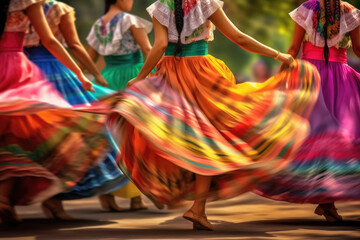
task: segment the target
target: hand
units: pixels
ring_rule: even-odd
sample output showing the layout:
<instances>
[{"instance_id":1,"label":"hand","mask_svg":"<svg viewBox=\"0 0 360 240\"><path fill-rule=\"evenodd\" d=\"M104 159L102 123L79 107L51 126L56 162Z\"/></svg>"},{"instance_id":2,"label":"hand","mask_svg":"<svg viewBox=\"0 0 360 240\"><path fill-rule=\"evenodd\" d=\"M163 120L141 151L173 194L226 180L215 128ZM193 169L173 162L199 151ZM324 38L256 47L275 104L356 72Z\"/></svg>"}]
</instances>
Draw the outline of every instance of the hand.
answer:
<instances>
[{"instance_id":1,"label":"hand","mask_svg":"<svg viewBox=\"0 0 360 240\"><path fill-rule=\"evenodd\" d=\"M135 83L139 81L137 78L138 77L134 78L127 83L126 87L129 87Z\"/></svg>"},{"instance_id":2,"label":"hand","mask_svg":"<svg viewBox=\"0 0 360 240\"><path fill-rule=\"evenodd\" d=\"M91 81L88 80L82 72L81 73L77 75L77 76L79 80L82 84L82 87L87 91L95 92L94 88L93 90L93 85Z\"/></svg>"},{"instance_id":3,"label":"hand","mask_svg":"<svg viewBox=\"0 0 360 240\"><path fill-rule=\"evenodd\" d=\"M108 87L108 83L105 79L100 73L99 75L95 76L95 83L99 85L104 87Z\"/></svg>"},{"instance_id":4,"label":"hand","mask_svg":"<svg viewBox=\"0 0 360 240\"><path fill-rule=\"evenodd\" d=\"M276 59L283 63L283 65L288 66L292 64L292 63L296 61L294 59L290 54L280 53L279 57Z\"/></svg>"}]
</instances>

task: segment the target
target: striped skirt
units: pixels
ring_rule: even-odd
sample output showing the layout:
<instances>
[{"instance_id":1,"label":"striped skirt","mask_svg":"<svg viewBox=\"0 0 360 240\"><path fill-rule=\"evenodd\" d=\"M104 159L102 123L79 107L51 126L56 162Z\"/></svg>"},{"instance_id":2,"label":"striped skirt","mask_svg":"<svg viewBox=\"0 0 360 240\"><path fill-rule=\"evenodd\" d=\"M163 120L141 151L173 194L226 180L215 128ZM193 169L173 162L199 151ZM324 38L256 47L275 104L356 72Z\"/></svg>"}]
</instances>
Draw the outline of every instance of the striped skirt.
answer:
<instances>
[{"instance_id":1,"label":"striped skirt","mask_svg":"<svg viewBox=\"0 0 360 240\"><path fill-rule=\"evenodd\" d=\"M174 204L185 199L193 199L195 192L195 174L213 176L211 188L208 194L209 200L229 198L253 189L283 169L293 157L295 151L302 143L309 131L308 117L317 98L320 86L320 79L317 71L310 63L298 61L289 69L275 76L263 83L244 83L236 86L234 76L223 62L207 54L207 48L202 41L183 47L184 56L178 57L170 56L176 46L169 45L170 49L157 66L157 72L151 77L134 84L120 95L120 99L110 115L107 123L111 133L121 152L118 156L119 166L145 194L169 204ZM199 54L199 49L206 50ZM194 47L198 51L191 51Z\"/></svg>"}]
</instances>

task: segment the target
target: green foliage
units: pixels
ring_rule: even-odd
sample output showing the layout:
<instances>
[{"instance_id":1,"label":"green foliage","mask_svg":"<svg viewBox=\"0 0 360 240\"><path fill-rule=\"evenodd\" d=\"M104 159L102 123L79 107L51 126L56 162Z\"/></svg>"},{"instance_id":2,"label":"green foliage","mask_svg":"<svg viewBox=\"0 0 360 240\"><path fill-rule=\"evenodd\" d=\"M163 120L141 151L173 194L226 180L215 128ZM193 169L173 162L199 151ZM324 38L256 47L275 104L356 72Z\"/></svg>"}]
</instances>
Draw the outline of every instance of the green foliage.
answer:
<instances>
[{"instance_id":1,"label":"green foliage","mask_svg":"<svg viewBox=\"0 0 360 240\"><path fill-rule=\"evenodd\" d=\"M225 3L224 8L230 19L245 33L270 46L285 52L291 43L294 24L288 14L290 12L306 0L224 0ZM274 60L244 51L228 40L216 30L215 40L210 46L210 52L215 56L225 61L234 73L241 72L249 75L250 73L245 71L250 69L250 65L259 58L263 58L269 65L277 64ZM93 23L103 14L104 4L104 0L63 0L76 9L77 27L81 40L84 41ZM145 8L156 0L134 0L134 7L132 13L150 20ZM360 1L356 0L347 0L352 4L360 8ZM150 35L150 40L153 41L153 35ZM165 2L171 0L161 0Z\"/></svg>"}]
</instances>

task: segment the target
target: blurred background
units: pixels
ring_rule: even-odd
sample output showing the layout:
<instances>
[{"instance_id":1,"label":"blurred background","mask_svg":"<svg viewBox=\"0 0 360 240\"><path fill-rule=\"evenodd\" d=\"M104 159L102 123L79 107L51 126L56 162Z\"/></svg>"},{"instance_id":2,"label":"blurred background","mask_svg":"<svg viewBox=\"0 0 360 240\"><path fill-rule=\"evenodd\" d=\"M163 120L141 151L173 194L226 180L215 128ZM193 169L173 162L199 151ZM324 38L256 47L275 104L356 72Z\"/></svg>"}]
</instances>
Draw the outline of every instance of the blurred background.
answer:
<instances>
[{"instance_id":1,"label":"blurred background","mask_svg":"<svg viewBox=\"0 0 360 240\"><path fill-rule=\"evenodd\" d=\"M256 39L272 47L286 52L292 40L294 24L288 14L290 12L306 0L224 0L224 10L232 21L238 26L240 30L250 35ZM216 57L224 61L230 68L239 81L260 81L276 72L278 67L278 62L270 58L260 56L244 51L216 31L215 36L215 41L209 44L210 53ZM77 20L76 22L78 31L82 42L86 45L85 39L93 23L102 16L104 9L104 0L60 0L75 8ZM132 13L147 19L151 20L146 11L146 7L156 0L134 0L134 6ZM357 68L360 61L350 53L350 57L349 62ZM348 0L348 2L360 9L360 0ZM153 41L153 33L150 33L150 41Z\"/></svg>"}]
</instances>

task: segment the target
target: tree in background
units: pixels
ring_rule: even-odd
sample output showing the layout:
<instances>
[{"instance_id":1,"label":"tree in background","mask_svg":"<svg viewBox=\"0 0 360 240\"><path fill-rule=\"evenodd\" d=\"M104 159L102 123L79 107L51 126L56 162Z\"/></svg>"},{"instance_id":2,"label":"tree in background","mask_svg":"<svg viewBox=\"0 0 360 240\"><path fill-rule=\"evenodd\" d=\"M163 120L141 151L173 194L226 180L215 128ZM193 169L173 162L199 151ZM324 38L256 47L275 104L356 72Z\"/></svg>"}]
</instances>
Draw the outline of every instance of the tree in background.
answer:
<instances>
[{"instance_id":1,"label":"tree in background","mask_svg":"<svg viewBox=\"0 0 360 240\"><path fill-rule=\"evenodd\" d=\"M224 0L225 3L224 10L239 28L244 32L264 43L279 50L286 51L290 44L293 32L294 24L288 13L306 0ZM210 44L210 50L213 55L224 60L234 73L240 72L249 75L250 65L255 61L260 58L270 65L278 64L270 58L255 55L244 51L228 40L216 30L215 42ZM81 40L84 41L94 21L102 15L104 10L104 0L62 0L72 6L76 9L77 25L78 30ZM133 13L146 19L151 20L144 9L156 0L134 0L134 4ZM349 0L348 2L360 8L360 0ZM149 39L153 39L152 35Z\"/></svg>"}]
</instances>

